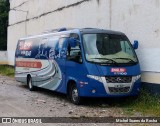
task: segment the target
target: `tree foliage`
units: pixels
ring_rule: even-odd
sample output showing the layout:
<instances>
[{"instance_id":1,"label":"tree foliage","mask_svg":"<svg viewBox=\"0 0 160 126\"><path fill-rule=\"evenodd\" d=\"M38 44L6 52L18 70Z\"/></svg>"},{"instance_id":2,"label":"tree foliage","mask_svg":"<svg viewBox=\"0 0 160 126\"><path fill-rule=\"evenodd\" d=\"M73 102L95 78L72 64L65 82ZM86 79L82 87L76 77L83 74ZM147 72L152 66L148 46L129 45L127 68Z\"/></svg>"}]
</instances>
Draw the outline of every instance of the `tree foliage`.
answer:
<instances>
[{"instance_id":1,"label":"tree foliage","mask_svg":"<svg viewBox=\"0 0 160 126\"><path fill-rule=\"evenodd\" d=\"M7 34L8 20L9 5L9 0L0 0L0 50L6 50L7 48Z\"/></svg>"}]
</instances>

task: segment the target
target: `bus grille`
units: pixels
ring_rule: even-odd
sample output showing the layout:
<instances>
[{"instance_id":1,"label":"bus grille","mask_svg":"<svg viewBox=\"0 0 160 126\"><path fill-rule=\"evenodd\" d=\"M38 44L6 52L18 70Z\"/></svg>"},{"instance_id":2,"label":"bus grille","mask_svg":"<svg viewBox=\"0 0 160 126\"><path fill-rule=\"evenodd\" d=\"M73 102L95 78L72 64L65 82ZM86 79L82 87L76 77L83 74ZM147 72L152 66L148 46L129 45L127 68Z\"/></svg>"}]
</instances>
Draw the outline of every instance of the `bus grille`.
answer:
<instances>
[{"instance_id":1,"label":"bus grille","mask_svg":"<svg viewBox=\"0 0 160 126\"><path fill-rule=\"evenodd\" d=\"M107 84L108 83L131 83L132 79L132 77L125 77L127 76L123 77L124 76L120 77L106 77Z\"/></svg>"},{"instance_id":2,"label":"bus grille","mask_svg":"<svg viewBox=\"0 0 160 126\"><path fill-rule=\"evenodd\" d=\"M111 93L116 93L114 94L121 93L128 93L130 89L130 87L117 88L113 87L109 87L110 94Z\"/></svg>"}]
</instances>

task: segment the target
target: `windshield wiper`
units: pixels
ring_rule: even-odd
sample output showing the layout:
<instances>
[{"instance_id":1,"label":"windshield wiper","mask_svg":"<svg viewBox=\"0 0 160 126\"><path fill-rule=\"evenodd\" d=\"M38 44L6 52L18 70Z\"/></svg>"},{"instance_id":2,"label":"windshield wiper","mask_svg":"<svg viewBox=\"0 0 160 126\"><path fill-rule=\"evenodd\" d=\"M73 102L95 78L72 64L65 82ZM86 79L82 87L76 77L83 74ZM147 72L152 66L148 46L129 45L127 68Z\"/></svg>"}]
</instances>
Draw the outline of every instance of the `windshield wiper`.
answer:
<instances>
[{"instance_id":1,"label":"windshield wiper","mask_svg":"<svg viewBox=\"0 0 160 126\"><path fill-rule=\"evenodd\" d=\"M112 58L115 59L121 59L126 60L130 60L131 63L136 63L136 62L129 58Z\"/></svg>"},{"instance_id":2,"label":"windshield wiper","mask_svg":"<svg viewBox=\"0 0 160 126\"><path fill-rule=\"evenodd\" d=\"M99 59L106 60L110 61L115 64L118 65L117 62L111 59L107 58L90 58L93 59ZM106 63L106 62L105 61L105 63Z\"/></svg>"}]
</instances>

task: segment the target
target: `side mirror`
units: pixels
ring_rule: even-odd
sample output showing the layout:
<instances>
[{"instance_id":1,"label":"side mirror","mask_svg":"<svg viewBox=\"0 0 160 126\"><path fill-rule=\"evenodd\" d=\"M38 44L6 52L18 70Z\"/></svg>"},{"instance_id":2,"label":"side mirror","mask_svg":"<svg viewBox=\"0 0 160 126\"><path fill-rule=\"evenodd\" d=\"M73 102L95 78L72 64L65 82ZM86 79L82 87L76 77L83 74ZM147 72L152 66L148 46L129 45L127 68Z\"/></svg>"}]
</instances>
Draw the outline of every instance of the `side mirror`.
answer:
<instances>
[{"instance_id":1,"label":"side mirror","mask_svg":"<svg viewBox=\"0 0 160 126\"><path fill-rule=\"evenodd\" d=\"M139 44L137 40L135 40L133 46L134 49L138 49L138 46Z\"/></svg>"},{"instance_id":2,"label":"side mirror","mask_svg":"<svg viewBox=\"0 0 160 126\"><path fill-rule=\"evenodd\" d=\"M70 38L69 41L70 47L74 48L75 47L77 46L77 40L73 38Z\"/></svg>"}]
</instances>

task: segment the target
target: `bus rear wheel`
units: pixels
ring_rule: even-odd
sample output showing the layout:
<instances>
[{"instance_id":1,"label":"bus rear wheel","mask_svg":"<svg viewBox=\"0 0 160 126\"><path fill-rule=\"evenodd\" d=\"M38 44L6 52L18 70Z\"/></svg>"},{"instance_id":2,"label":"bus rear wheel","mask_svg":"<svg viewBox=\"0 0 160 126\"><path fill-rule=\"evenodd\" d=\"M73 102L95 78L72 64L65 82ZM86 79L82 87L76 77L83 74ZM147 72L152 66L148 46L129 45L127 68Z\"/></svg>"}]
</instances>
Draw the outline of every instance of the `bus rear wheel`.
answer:
<instances>
[{"instance_id":1,"label":"bus rear wheel","mask_svg":"<svg viewBox=\"0 0 160 126\"><path fill-rule=\"evenodd\" d=\"M36 88L33 86L32 80L32 77L30 76L28 76L27 79L27 84L30 91L32 91Z\"/></svg>"},{"instance_id":2,"label":"bus rear wheel","mask_svg":"<svg viewBox=\"0 0 160 126\"><path fill-rule=\"evenodd\" d=\"M79 95L78 90L75 84L71 84L69 88L69 98L70 100L73 104L78 105L82 103L82 99Z\"/></svg>"}]
</instances>

